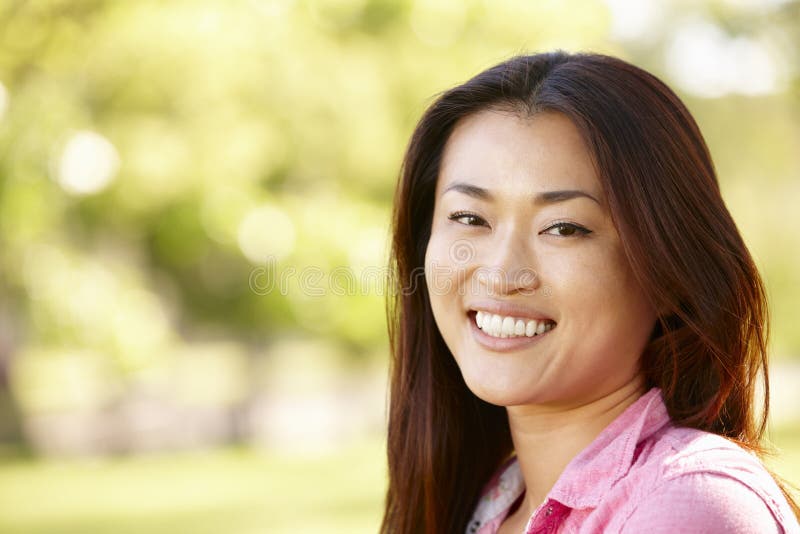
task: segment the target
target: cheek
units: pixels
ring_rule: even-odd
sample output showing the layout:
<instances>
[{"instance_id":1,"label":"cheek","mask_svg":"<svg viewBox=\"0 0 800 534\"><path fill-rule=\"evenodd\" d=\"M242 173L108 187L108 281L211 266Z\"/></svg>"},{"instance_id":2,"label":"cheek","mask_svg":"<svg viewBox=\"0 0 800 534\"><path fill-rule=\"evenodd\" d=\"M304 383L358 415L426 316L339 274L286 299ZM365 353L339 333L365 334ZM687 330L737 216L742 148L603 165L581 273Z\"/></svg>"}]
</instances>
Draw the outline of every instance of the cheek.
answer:
<instances>
[{"instance_id":1,"label":"cheek","mask_svg":"<svg viewBox=\"0 0 800 534\"><path fill-rule=\"evenodd\" d=\"M568 305L581 330L594 333L586 339L613 344L614 349L622 352L639 351L642 340L648 336L655 322L655 313L641 288L636 281L627 261L617 255L607 256L607 260L600 262L587 262L581 275L573 277L568 288Z\"/></svg>"},{"instance_id":2,"label":"cheek","mask_svg":"<svg viewBox=\"0 0 800 534\"><path fill-rule=\"evenodd\" d=\"M442 261L441 253L442 245L442 240L434 233L430 238L426 249L424 261L425 271L426 276L432 272L435 266L440 265Z\"/></svg>"},{"instance_id":3,"label":"cheek","mask_svg":"<svg viewBox=\"0 0 800 534\"><path fill-rule=\"evenodd\" d=\"M608 276L610 298L620 306L620 315L625 319L632 322L648 321L650 317L655 315L643 290L638 283L630 266L625 258L620 255L615 258L612 271Z\"/></svg>"},{"instance_id":4,"label":"cheek","mask_svg":"<svg viewBox=\"0 0 800 534\"><path fill-rule=\"evenodd\" d=\"M428 294L433 317L440 334L454 357L460 353L461 336L460 331L461 324L459 315L454 313L454 309L460 309L457 278L454 272L454 266L449 263L448 249L449 241L432 235L425 253L425 283Z\"/></svg>"},{"instance_id":5,"label":"cheek","mask_svg":"<svg viewBox=\"0 0 800 534\"><path fill-rule=\"evenodd\" d=\"M555 307L565 311L569 310L573 313L586 309L589 304L601 296L607 286L606 280L609 276L607 264L591 253L573 253L550 254L545 260L539 262L539 269L544 291L543 294L552 300Z\"/></svg>"},{"instance_id":6,"label":"cheek","mask_svg":"<svg viewBox=\"0 0 800 534\"><path fill-rule=\"evenodd\" d=\"M425 268L425 280L432 299L446 295L452 292L456 286L458 270L456 265L454 265L450 257L451 244L449 240L441 236L434 234L431 238L426 249L424 270Z\"/></svg>"},{"instance_id":7,"label":"cheek","mask_svg":"<svg viewBox=\"0 0 800 534\"><path fill-rule=\"evenodd\" d=\"M598 321L606 323L609 319L621 320L625 317L635 318L649 309L645 296L636 282L627 262L619 248L606 245L597 249L587 249L585 253L555 261L548 266L548 271L543 278L553 284L553 293L557 300L558 304L570 309L573 314L594 322Z\"/></svg>"}]
</instances>

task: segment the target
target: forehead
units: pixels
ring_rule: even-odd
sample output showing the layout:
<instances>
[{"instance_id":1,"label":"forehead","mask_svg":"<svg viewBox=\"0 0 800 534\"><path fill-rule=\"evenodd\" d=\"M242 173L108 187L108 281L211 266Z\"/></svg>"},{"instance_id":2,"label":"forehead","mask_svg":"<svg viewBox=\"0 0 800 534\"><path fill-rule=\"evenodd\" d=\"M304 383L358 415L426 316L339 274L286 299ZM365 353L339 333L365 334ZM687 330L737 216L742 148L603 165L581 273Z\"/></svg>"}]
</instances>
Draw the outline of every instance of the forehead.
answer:
<instances>
[{"instance_id":1,"label":"forehead","mask_svg":"<svg viewBox=\"0 0 800 534\"><path fill-rule=\"evenodd\" d=\"M580 189L602 198L602 190L589 152L578 128L563 114L552 112L542 112L530 117L522 118L510 112L495 110L485 110L461 119L454 129L445 146L437 188L437 195L453 182L464 181L511 196L557 189Z\"/></svg>"}]
</instances>

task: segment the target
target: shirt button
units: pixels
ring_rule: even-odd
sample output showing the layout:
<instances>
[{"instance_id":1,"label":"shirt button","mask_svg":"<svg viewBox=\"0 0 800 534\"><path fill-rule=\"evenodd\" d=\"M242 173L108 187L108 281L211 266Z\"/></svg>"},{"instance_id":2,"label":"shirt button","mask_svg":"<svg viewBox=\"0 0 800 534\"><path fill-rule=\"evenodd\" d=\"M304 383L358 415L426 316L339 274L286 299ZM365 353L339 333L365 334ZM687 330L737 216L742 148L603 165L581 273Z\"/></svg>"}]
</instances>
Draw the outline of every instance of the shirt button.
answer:
<instances>
[{"instance_id":1,"label":"shirt button","mask_svg":"<svg viewBox=\"0 0 800 534\"><path fill-rule=\"evenodd\" d=\"M546 516L548 516L552 515L553 511L553 505L549 506L548 507L546 510Z\"/></svg>"}]
</instances>

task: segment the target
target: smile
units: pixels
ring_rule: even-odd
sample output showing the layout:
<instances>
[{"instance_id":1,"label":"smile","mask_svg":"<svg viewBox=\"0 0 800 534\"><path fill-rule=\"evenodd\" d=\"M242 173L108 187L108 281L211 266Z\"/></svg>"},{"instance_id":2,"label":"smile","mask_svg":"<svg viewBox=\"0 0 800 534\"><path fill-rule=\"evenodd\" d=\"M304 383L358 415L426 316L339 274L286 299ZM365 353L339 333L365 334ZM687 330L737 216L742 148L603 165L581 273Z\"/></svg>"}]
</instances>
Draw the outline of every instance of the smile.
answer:
<instances>
[{"instance_id":1,"label":"smile","mask_svg":"<svg viewBox=\"0 0 800 534\"><path fill-rule=\"evenodd\" d=\"M503 316L481 311L477 311L475 315L475 321L478 327L485 333L490 336L499 338L520 337L532 337L543 334L555 327L556 323L550 319L536 320L530 320L508 316Z\"/></svg>"}]
</instances>

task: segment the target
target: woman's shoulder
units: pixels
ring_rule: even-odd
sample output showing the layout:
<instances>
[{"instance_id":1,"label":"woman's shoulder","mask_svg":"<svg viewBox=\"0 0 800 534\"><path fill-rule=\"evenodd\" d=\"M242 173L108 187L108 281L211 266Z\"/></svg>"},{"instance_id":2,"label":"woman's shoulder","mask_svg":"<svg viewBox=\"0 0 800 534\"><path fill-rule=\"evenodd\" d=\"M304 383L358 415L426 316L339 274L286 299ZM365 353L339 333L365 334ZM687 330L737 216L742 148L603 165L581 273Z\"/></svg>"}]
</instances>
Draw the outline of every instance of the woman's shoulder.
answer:
<instances>
[{"instance_id":1,"label":"woman's shoulder","mask_svg":"<svg viewBox=\"0 0 800 534\"><path fill-rule=\"evenodd\" d=\"M659 532L710 532L778 534L800 532L795 518L779 492L773 492L760 483L755 484L731 473L703 471L687 472L665 479L650 489L649 493L641 497L622 519L621 532L642 532L646 530L651 534Z\"/></svg>"},{"instance_id":2,"label":"woman's shoulder","mask_svg":"<svg viewBox=\"0 0 800 534\"><path fill-rule=\"evenodd\" d=\"M640 526L663 524L680 532L684 524L695 529L702 524L728 532L798 532L797 521L780 488L756 454L719 435L695 429L668 425L644 443L626 478L636 487L626 526L635 532Z\"/></svg>"},{"instance_id":3,"label":"woman's shoulder","mask_svg":"<svg viewBox=\"0 0 800 534\"><path fill-rule=\"evenodd\" d=\"M644 443L640 443L641 451L633 467L652 469L657 466L658 479L664 480L692 473L704 473L715 472L732 476L755 476L774 483L774 480L757 455L729 439L713 433L697 429L677 426L670 424L663 428Z\"/></svg>"}]
</instances>

